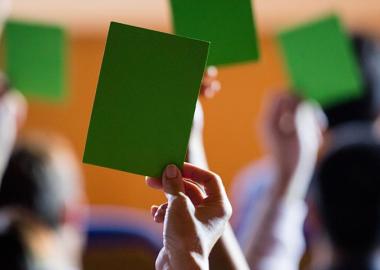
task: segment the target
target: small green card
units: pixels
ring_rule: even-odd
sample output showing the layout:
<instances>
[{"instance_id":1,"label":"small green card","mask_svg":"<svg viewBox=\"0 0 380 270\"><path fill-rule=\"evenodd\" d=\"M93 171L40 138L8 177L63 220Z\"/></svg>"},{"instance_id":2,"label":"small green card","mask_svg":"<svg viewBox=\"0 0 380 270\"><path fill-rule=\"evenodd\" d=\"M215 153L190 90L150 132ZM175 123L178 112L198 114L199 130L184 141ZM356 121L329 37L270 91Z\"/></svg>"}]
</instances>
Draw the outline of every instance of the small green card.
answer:
<instances>
[{"instance_id":1,"label":"small green card","mask_svg":"<svg viewBox=\"0 0 380 270\"><path fill-rule=\"evenodd\" d=\"M352 45L349 40L346 33L337 16L333 15L292 29L279 34L279 41L283 51L294 89L300 95L318 102L324 107L328 107L338 103L346 101L359 96L362 94L362 80L359 69L358 64L353 52Z\"/></svg>"},{"instance_id":2,"label":"small green card","mask_svg":"<svg viewBox=\"0 0 380 270\"><path fill-rule=\"evenodd\" d=\"M112 22L110 26L102 65L101 69L89 128L83 161L87 163L148 176L159 177L167 164L175 164L182 168L185 157L197 99L207 59L209 43Z\"/></svg>"},{"instance_id":3,"label":"small green card","mask_svg":"<svg viewBox=\"0 0 380 270\"><path fill-rule=\"evenodd\" d=\"M249 61L256 60L259 58L259 52L257 36L251 3L251 0L241 0L237 1L225 0L171 0L172 15L175 33L179 35L209 41L211 42L210 53L208 60L208 65L223 65Z\"/></svg>"},{"instance_id":4,"label":"small green card","mask_svg":"<svg viewBox=\"0 0 380 270\"><path fill-rule=\"evenodd\" d=\"M66 44L65 31L61 28L56 26L16 21L7 21L5 29L5 68L12 86L23 92L27 97L43 99L50 101L61 101L64 97L65 92Z\"/></svg>"}]
</instances>

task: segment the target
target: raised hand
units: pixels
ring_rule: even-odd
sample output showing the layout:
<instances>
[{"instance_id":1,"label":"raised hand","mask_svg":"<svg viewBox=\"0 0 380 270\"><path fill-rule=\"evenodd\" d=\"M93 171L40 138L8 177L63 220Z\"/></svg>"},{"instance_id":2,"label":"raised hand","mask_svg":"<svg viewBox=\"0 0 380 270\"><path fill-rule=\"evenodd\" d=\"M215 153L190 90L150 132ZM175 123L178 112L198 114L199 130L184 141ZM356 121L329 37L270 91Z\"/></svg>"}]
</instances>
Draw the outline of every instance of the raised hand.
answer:
<instances>
[{"instance_id":1,"label":"raised hand","mask_svg":"<svg viewBox=\"0 0 380 270\"><path fill-rule=\"evenodd\" d=\"M152 206L152 214L156 222L160 223L164 222L164 246L159 255L156 262L156 269L208 269L208 257L213 247L224 231L226 224L232 213L231 206L226 194L221 178L217 175L209 171L201 169L185 162L182 172L173 165L169 165L164 172L162 179L147 178L147 183L150 187L157 188L162 188L167 198L167 203L157 206Z\"/></svg>"}]
</instances>

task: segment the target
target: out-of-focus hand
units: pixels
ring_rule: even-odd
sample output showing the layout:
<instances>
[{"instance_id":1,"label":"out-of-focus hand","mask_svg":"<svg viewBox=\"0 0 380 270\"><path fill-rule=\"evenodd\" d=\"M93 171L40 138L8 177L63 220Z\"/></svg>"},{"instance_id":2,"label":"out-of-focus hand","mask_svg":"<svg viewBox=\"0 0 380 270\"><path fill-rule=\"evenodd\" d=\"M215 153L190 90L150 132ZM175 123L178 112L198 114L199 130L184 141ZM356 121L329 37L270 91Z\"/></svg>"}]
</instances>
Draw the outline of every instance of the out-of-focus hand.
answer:
<instances>
[{"instance_id":1,"label":"out-of-focus hand","mask_svg":"<svg viewBox=\"0 0 380 270\"><path fill-rule=\"evenodd\" d=\"M280 170L288 174L292 174L301 158L300 154L309 155L315 155L321 142L321 129L323 125L321 118L322 113L316 105L303 101L299 98L288 93L275 96L272 100L268 110L267 109L264 125L265 138L272 154Z\"/></svg>"},{"instance_id":2,"label":"out-of-focus hand","mask_svg":"<svg viewBox=\"0 0 380 270\"><path fill-rule=\"evenodd\" d=\"M204 116L202 105L199 99L197 103L193 121L193 123L189 143L188 153L187 160L188 161L204 169L208 167L206 156L203 143L203 138ZM216 93L220 91L220 83L217 78L218 74L218 69L212 66L207 68L206 73L205 71L200 91L200 95L206 98L210 98L214 97Z\"/></svg>"},{"instance_id":3,"label":"out-of-focus hand","mask_svg":"<svg viewBox=\"0 0 380 270\"><path fill-rule=\"evenodd\" d=\"M162 188L167 198L168 202L159 206L152 206L152 214L155 221L159 223L164 223L163 242L164 246L160 252L156 262L156 269L208 269L208 257L213 247L222 234L229 219L232 213L232 209L224 188L221 178L217 175L209 171L201 169L185 162L182 172L173 165L169 165L164 172L162 179L147 178L146 181L149 186L155 188Z\"/></svg>"},{"instance_id":4,"label":"out-of-focus hand","mask_svg":"<svg viewBox=\"0 0 380 270\"><path fill-rule=\"evenodd\" d=\"M211 66L210 67L209 66L204 74L204 77L202 81L200 92L200 95L206 97L206 98L210 98L214 97L216 93L220 91L221 87L221 85L218 79L217 80L218 72L217 67Z\"/></svg>"},{"instance_id":5,"label":"out-of-focus hand","mask_svg":"<svg viewBox=\"0 0 380 270\"><path fill-rule=\"evenodd\" d=\"M11 152L17 136L17 132L19 128L22 124L25 118L26 114L26 102L22 95L14 91L8 92L2 94L0 98L0 180L8 161Z\"/></svg>"}]
</instances>

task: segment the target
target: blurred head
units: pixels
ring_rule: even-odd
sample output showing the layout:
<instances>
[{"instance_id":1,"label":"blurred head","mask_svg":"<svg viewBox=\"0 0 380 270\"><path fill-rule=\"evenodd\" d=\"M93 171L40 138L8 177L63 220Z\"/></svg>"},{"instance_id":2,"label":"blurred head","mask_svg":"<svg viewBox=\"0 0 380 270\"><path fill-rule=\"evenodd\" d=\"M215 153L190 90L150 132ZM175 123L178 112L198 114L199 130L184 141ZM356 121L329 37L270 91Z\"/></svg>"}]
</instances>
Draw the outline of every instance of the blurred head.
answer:
<instances>
[{"instance_id":1,"label":"blurred head","mask_svg":"<svg viewBox=\"0 0 380 270\"><path fill-rule=\"evenodd\" d=\"M31 270L35 269L31 263L33 261L31 257L27 246L25 243L25 238L21 229L26 225L22 225L22 214L20 213L16 214L15 212L11 213L6 211L0 213L0 264L2 269L23 270Z\"/></svg>"},{"instance_id":2,"label":"blurred head","mask_svg":"<svg viewBox=\"0 0 380 270\"><path fill-rule=\"evenodd\" d=\"M374 121L378 117L380 110L380 44L375 40L361 36L353 36L352 41L353 47L357 60L363 81L363 94L361 97L324 109L329 121L329 125L333 128L344 123L355 121Z\"/></svg>"},{"instance_id":3,"label":"blurred head","mask_svg":"<svg viewBox=\"0 0 380 270\"><path fill-rule=\"evenodd\" d=\"M78 257L82 246L83 238L82 233L85 210L84 205L84 196L81 176L78 164L66 142L59 138L40 134L34 134L22 140L16 145L4 174L3 180L0 190L0 210L8 210L23 211L34 218L33 226L43 229L39 231L49 232L59 237L62 243L61 247L69 256Z\"/></svg>"},{"instance_id":4,"label":"blurred head","mask_svg":"<svg viewBox=\"0 0 380 270\"><path fill-rule=\"evenodd\" d=\"M340 253L354 257L362 257L373 253L375 249L379 247L380 225L380 172L379 168L380 160L380 144L373 135L368 136L361 136L356 139L350 138L347 143L342 143L337 147L331 150L323 160L317 170L316 176L317 182L318 204L323 223L329 236L334 250ZM350 133L355 134L355 128L351 128Z\"/></svg>"}]
</instances>

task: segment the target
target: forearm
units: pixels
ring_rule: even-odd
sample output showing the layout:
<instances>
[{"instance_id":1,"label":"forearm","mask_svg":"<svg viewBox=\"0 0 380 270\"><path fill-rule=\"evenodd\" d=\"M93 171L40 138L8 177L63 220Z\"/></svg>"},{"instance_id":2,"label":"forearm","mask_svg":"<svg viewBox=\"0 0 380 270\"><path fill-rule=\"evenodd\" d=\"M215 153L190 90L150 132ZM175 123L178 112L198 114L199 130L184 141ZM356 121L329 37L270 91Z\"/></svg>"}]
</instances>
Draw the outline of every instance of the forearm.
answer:
<instances>
[{"instance_id":1,"label":"forearm","mask_svg":"<svg viewBox=\"0 0 380 270\"><path fill-rule=\"evenodd\" d=\"M301 176L296 169L293 173L282 168L278 168L277 178L267 196L260 215L256 217L254 230L250 238L250 242L245 250L246 255L250 266L254 266L258 269L272 269L270 268L259 268L269 261L277 260L288 265L294 265L294 268L289 267L285 269L297 269L300 255L303 251L304 243L302 232L302 225L304 221L306 212L304 201L305 193L300 191L305 189L303 188L294 189L294 184L297 183L304 185L308 185L308 179L309 175L303 175L303 182L299 182Z\"/></svg>"},{"instance_id":2,"label":"forearm","mask_svg":"<svg viewBox=\"0 0 380 270\"><path fill-rule=\"evenodd\" d=\"M190 138L188 152L187 156L188 158L188 162L205 169L208 169L208 164L206 155L203 142L203 138L202 133L201 131L193 130Z\"/></svg>"},{"instance_id":3,"label":"forearm","mask_svg":"<svg viewBox=\"0 0 380 270\"><path fill-rule=\"evenodd\" d=\"M250 269L247 263L243 253L239 245L231 227L228 223L223 234L214 247L210 255L209 259L210 269L212 270L216 269L231 270L241 270Z\"/></svg>"},{"instance_id":4,"label":"forearm","mask_svg":"<svg viewBox=\"0 0 380 270\"><path fill-rule=\"evenodd\" d=\"M175 249L171 252L164 248L160 252L158 256L156 261L156 265L155 270L179 270L177 269L185 270L208 270L209 268L208 260L208 256L199 253L187 251L182 253L179 249Z\"/></svg>"},{"instance_id":5,"label":"forearm","mask_svg":"<svg viewBox=\"0 0 380 270\"><path fill-rule=\"evenodd\" d=\"M249 241L246 246L244 251L249 263L251 267L256 264L260 262L261 258L267 256L276 244L273 240L273 235L274 227L278 220L278 210L286 193L286 187L281 183L284 183L280 177L284 177L284 175L278 174L278 178L276 179L275 183L267 193L265 200L262 204L262 208L259 212L254 218L255 219L253 224L252 231Z\"/></svg>"}]
</instances>

